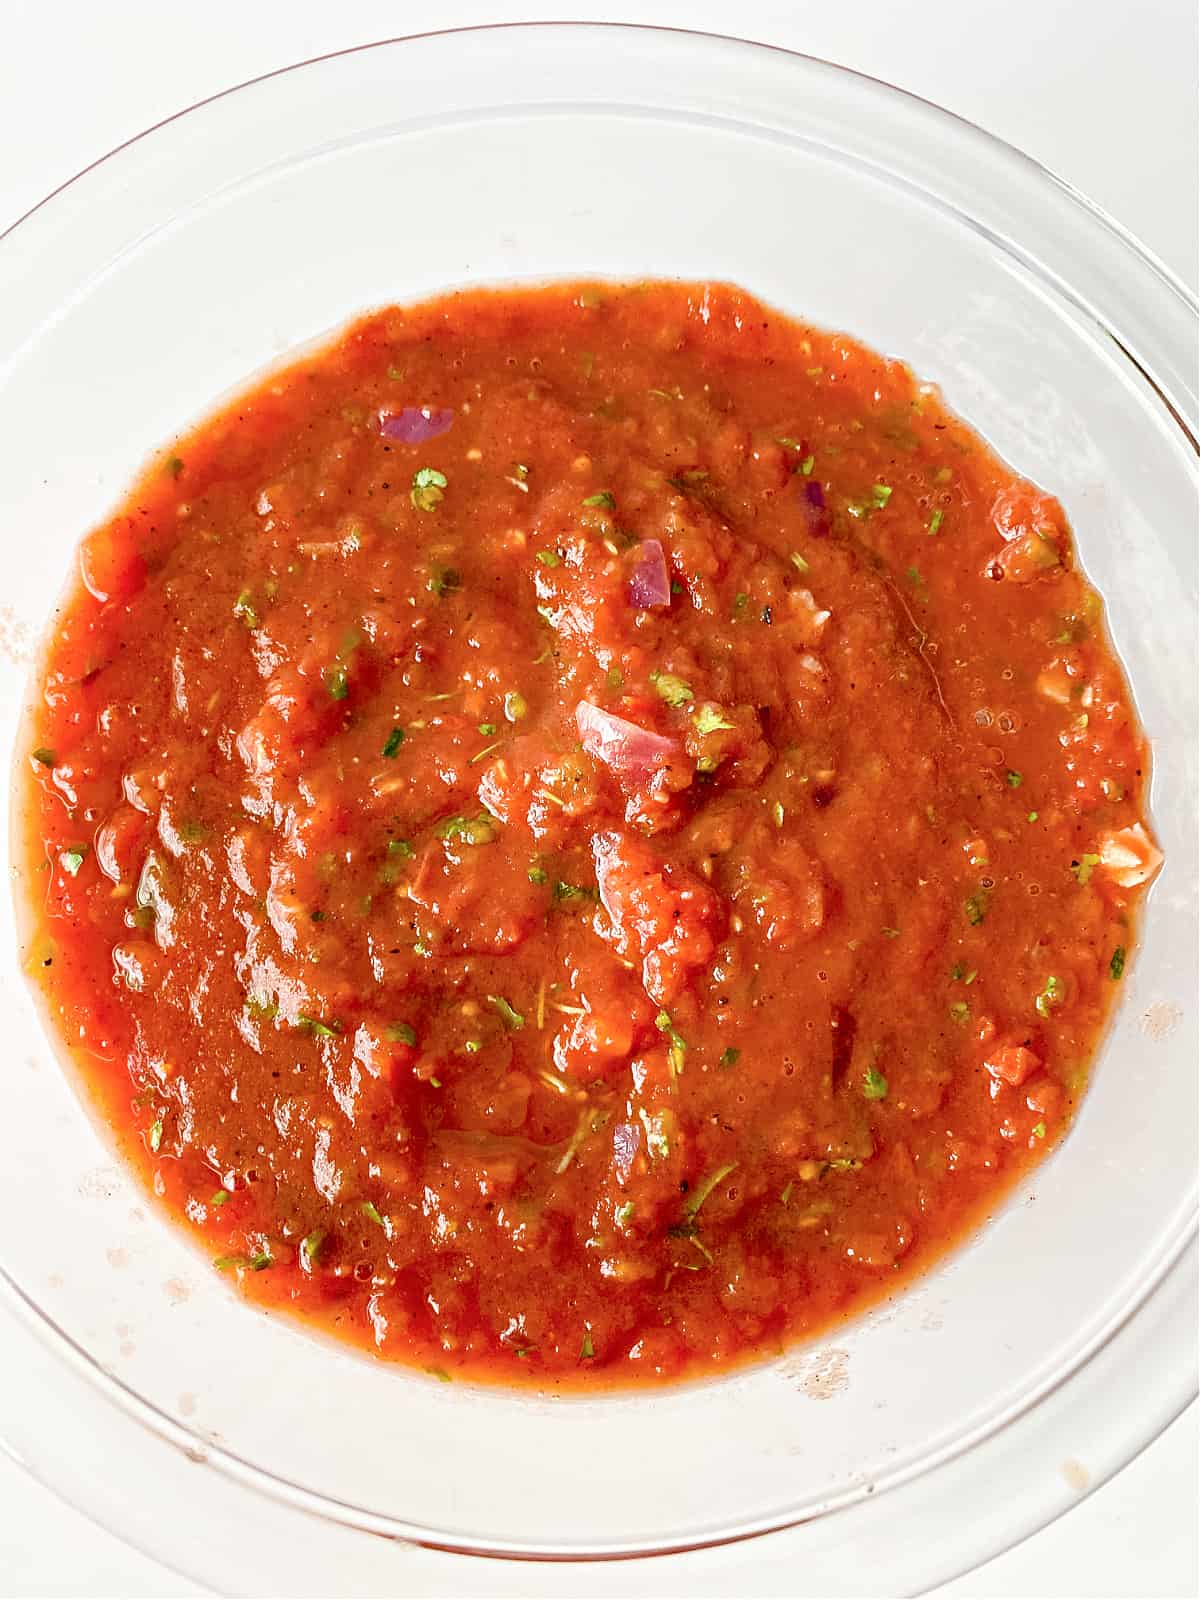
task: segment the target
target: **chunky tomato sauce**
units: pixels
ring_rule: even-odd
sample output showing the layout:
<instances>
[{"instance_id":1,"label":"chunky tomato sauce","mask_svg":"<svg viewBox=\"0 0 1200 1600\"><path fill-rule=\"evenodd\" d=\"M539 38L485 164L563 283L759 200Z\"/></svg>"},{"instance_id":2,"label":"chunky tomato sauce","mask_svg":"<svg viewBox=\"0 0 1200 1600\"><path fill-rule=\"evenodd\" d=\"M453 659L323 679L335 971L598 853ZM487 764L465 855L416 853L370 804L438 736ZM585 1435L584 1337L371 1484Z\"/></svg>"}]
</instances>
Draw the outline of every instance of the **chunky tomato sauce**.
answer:
<instances>
[{"instance_id":1,"label":"chunky tomato sauce","mask_svg":"<svg viewBox=\"0 0 1200 1600\"><path fill-rule=\"evenodd\" d=\"M1160 860L1141 817L1146 748L1059 504L1011 472L901 364L783 317L729 286L654 283L463 294L370 316L202 424L82 546L80 581L55 621L26 753L32 954L56 1027L155 1193L254 1300L292 1308L373 1351L446 1375L572 1383L676 1377L774 1351L877 1299L936 1258L1066 1126L1122 979L1138 896Z\"/></svg>"}]
</instances>

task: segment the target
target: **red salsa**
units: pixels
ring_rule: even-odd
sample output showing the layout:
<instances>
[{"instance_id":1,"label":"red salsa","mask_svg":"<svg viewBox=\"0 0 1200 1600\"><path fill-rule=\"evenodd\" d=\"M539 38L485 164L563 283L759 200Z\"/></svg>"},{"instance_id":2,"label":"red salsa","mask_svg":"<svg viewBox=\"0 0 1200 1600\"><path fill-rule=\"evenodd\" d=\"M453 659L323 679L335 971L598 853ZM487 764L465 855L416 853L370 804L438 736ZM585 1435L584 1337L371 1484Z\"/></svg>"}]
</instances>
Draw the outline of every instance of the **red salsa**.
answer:
<instances>
[{"instance_id":1,"label":"red salsa","mask_svg":"<svg viewBox=\"0 0 1200 1600\"><path fill-rule=\"evenodd\" d=\"M466 293L371 315L204 422L146 475L115 517L87 538L43 664L27 756L26 900L33 910L30 955L57 1031L152 1190L244 1292L379 1353L448 1376L573 1385L671 1378L769 1354L878 1299L936 1260L1066 1128L1122 980L1139 896L1160 861L1142 815L1146 744L1059 504L1010 470L902 364L784 317L727 285L648 283Z\"/></svg>"}]
</instances>

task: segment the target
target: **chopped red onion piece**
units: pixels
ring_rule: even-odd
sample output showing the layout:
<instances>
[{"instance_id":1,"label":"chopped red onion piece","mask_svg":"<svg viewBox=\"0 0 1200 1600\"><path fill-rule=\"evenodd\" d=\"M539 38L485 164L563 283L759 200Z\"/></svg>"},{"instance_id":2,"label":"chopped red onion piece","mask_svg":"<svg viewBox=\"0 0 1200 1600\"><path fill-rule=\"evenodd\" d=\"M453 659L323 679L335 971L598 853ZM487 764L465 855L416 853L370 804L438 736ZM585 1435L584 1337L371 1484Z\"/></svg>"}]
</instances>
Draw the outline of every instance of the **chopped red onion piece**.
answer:
<instances>
[{"instance_id":1,"label":"chopped red onion piece","mask_svg":"<svg viewBox=\"0 0 1200 1600\"><path fill-rule=\"evenodd\" d=\"M575 714L583 749L612 770L617 777L636 786L641 785L679 754L674 740L650 731L600 708L585 700L577 705Z\"/></svg>"},{"instance_id":2,"label":"chopped red onion piece","mask_svg":"<svg viewBox=\"0 0 1200 1600\"><path fill-rule=\"evenodd\" d=\"M641 609L669 606L671 602L670 578L662 546L658 540L648 539L639 544L634 551L628 589L630 602Z\"/></svg>"},{"instance_id":3,"label":"chopped red onion piece","mask_svg":"<svg viewBox=\"0 0 1200 1600\"><path fill-rule=\"evenodd\" d=\"M820 482L810 478L805 483L806 497L809 503L818 509L824 509L826 503L823 488Z\"/></svg>"},{"instance_id":4,"label":"chopped red onion piece","mask_svg":"<svg viewBox=\"0 0 1200 1600\"><path fill-rule=\"evenodd\" d=\"M406 407L397 413L380 414L380 432L386 438L408 444L422 444L447 432L452 425L455 417L453 409L441 409L425 407Z\"/></svg>"}]
</instances>

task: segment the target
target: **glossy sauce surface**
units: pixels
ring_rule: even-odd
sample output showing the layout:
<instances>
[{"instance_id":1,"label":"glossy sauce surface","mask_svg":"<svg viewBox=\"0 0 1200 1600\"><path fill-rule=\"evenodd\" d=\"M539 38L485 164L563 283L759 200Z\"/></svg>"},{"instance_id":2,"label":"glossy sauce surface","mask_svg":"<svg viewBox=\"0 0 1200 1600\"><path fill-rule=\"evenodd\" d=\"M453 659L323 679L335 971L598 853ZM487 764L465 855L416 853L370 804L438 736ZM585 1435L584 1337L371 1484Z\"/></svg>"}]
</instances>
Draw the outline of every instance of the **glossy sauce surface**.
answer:
<instances>
[{"instance_id":1,"label":"glossy sauce surface","mask_svg":"<svg viewBox=\"0 0 1200 1600\"><path fill-rule=\"evenodd\" d=\"M938 1257L1067 1126L1122 979L1138 897L1159 862L1141 813L1146 747L1058 503L1012 473L901 364L789 320L727 286L656 284L470 293L372 315L209 420L153 467L114 519L90 536L44 663L26 762L32 963L56 1024L129 1156L232 1281L377 1352L449 1376L581 1385L678 1377L776 1350L881 1297Z\"/></svg>"}]
</instances>

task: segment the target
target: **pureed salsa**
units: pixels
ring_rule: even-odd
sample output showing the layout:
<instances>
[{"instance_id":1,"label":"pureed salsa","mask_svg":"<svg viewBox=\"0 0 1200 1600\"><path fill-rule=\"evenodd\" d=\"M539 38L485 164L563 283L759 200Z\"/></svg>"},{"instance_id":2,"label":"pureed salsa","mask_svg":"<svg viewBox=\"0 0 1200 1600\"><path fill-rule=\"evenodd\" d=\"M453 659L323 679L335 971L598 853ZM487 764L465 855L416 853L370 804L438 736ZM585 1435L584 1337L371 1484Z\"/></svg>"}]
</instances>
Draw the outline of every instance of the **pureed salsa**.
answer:
<instances>
[{"instance_id":1,"label":"pureed salsa","mask_svg":"<svg viewBox=\"0 0 1200 1600\"><path fill-rule=\"evenodd\" d=\"M1160 860L1141 818L1145 745L1059 505L1010 471L902 365L783 317L729 286L653 283L462 294L370 316L201 425L89 539L45 662L28 755L33 955L57 1028L155 1192L254 1300L297 1309L346 1338L444 1375L575 1383L675 1377L777 1349L878 1298L935 1259L1067 1125L1128 959L1136 900Z\"/></svg>"}]
</instances>

